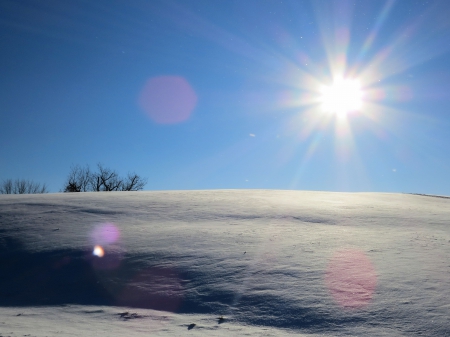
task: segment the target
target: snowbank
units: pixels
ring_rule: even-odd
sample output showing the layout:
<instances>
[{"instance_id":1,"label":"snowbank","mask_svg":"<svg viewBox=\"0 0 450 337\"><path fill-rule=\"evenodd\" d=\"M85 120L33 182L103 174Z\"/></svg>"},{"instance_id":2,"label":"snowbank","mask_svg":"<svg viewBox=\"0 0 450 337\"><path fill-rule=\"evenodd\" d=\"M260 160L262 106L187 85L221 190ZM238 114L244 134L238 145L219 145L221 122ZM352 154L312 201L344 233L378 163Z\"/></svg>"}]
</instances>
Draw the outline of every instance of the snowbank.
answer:
<instances>
[{"instance_id":1,"label":"snowbank","mask_svg":"<svg viewBox=\"0 0 450 337\"><path fill-rule=\"evenodd\" d=\"M14 332L32 331L33 324L60 325L61 334L73 335L67 324L73 327L76 321L93 321L87 328L108 331L118 324L134 324L136 334L151 329L153 335L195 333L210 335L282 335L286 334L331 335L443 336L450 334L449 316L450 262L450 199L405 194L344 193L250 190L222 190L216 191L124 192L0 196L0 268L2 277L0 283L0 310L9 318L0 324ZM50 313L63 317L57 322L49 318ZM41 331L49 336L50 328ZM87 331L76 329L81 336Z\"/></svg>"}]
</instances>

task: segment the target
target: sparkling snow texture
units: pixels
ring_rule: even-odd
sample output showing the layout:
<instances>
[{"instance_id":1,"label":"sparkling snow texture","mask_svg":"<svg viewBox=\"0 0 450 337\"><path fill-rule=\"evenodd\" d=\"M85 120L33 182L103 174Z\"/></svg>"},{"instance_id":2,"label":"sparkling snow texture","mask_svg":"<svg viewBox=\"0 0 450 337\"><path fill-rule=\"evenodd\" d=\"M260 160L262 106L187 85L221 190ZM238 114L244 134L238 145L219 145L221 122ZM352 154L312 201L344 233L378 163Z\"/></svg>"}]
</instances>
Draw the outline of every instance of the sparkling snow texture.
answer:
<instances>
[{"instance_id":1,"label":"sparkling snow texture","mask_svg":"<svg viewBox=\"0 0 450 337\"><path fill-rule=\"evenodd\" d=\"M0 195L0 336L93 336L183 335L222 336L348 336L450 336L450 199L419 195L364 193L341 193L253 190L222 190L214 191L123 192L28 195Z\"/></svg>"}]
</instances>

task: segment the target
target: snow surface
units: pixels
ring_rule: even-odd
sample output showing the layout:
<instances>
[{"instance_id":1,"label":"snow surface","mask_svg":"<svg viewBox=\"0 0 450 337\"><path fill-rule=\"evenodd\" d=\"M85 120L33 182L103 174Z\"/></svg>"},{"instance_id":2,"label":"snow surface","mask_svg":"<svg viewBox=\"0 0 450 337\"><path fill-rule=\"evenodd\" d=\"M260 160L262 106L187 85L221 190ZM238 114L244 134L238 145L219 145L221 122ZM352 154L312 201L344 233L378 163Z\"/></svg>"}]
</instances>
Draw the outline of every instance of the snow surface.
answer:
<instances>
[{"instance_id":1,"label":"snow surface","mask_svg":"<svg viewBox=\"0 0 450 337\"><path fill-rule=\"evenodd\" d=\"M0 336L136 336L140 335L163 336L300 336L450 336L450 198L419 195L367 193L340 193L256 190L221 190L213 191L122 192L27 195L0 195Z\"/></svg>"}]
</instances>

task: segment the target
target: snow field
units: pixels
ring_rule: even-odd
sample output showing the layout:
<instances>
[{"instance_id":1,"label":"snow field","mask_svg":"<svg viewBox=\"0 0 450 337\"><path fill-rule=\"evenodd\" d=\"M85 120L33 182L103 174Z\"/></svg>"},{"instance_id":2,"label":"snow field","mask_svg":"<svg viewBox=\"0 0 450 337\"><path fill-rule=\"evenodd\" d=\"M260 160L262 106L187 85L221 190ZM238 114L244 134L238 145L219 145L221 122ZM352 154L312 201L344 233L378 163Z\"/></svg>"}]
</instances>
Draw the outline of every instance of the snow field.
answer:
<instances>
[{"instance_id":1,"label":"snow field","mask_svg":"<svg viewBox=\"0 0 450 337\"><path fill-rule=\"evenodd\" d=\"M319 336L361 335L382 336L449 336L450 242L450 199L400 194L303 192L299 191L224 190L214 191L125 192L0 196L0 271L9 277L1 279L0 303L3 321L0 325L2 336L10 332L36 335L83 336L87 329L100 335L126 332L131 336L151 331L152 335L177 335L191 333L213 336L232 335L273 336L296 334ZM117 314L128 311L141 317L125 319ZM93 254L95 246L101 246L104 255L97 253ZM226 319L219 324L218 317L223 315Z\"/></svg>"}]
</instances>

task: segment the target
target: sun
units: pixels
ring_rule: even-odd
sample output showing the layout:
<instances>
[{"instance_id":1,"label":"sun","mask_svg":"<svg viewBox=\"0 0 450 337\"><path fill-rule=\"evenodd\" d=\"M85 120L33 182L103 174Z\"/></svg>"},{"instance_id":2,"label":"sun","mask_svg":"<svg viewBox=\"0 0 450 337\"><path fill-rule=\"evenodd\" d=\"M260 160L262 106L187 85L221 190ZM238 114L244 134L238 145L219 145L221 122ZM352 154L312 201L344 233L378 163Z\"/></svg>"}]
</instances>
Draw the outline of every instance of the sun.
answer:
<instances>
[{"instance_id":1,"label":"sun","mask_svg":"<svg viewBox=\"0 0 450 337\"><path fill-rule=\"evenodd\" d=\"M323 86L321 89L321 94L320 99L323 111L335 114L339 116L345 116L349 113L358 111L361 109L363 101L363 93L359 79L343 78L336 78L331 86Z\"/></svg>"}]
</instances>

